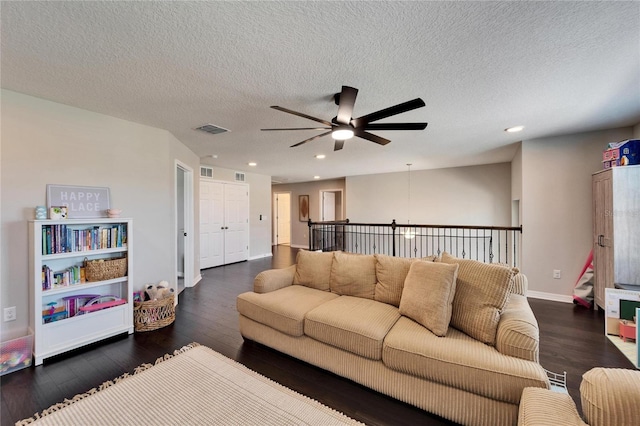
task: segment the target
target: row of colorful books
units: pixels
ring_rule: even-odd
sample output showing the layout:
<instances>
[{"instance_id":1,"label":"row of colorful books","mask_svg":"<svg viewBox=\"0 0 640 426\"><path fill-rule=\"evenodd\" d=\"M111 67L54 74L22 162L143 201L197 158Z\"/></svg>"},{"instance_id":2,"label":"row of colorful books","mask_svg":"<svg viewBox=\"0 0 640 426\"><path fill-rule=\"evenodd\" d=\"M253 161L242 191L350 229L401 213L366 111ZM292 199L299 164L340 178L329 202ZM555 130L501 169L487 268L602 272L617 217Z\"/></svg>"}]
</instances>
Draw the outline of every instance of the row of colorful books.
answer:
<instances>
[{"instance_id":1,"label":"row of colorful books","mask_svg":"<svg viewBox=\"0 0 640 426\"><path fill-rule=\"evenodd\" d=\"M85 276L85 268L80 266L72 266L62 271L54 271L46 265L43 265L42 270L42 289L45 290L77 284L83 283L86 281Z\"/></svg>"},{"instance_id":2,"label":"row of colorful books","mask_svg":"<svg viewBox=\"0 0 640 426\"><path fill-rule=\"evenodd\" d=\"M106 227L96 226L85 229L76 229L63 224L61 225L46 225L42 227L42 255L114 248L126 246L127 234L127 229L126 224L119 224Z\"/></svg>"}]
</instances>

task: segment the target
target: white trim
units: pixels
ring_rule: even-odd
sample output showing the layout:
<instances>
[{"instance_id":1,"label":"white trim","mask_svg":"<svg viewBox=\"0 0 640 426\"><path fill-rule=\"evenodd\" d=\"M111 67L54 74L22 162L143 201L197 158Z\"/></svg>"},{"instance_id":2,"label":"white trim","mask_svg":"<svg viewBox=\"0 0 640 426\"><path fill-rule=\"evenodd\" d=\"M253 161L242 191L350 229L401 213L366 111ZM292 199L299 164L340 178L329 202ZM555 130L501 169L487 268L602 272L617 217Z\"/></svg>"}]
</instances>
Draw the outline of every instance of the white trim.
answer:
<instances>
[{"instance_id":1,"label":"white trim","mask_svg":"<svg viewBox=\"0 0 640 426\"><path fill-rule=\"evenodd\" d=\"M308 250L310 246L306 245L290 244L290 247L295 248L303 249Z\"/></svg>"},{"instance_id":2,"label":"white trim","mask_svg":"<svg viewBox=\"0 0 640 426\"><path fill-rule=\"evenodd\" d=\"M527 290L527 297L531 298L540 299L559 302L568 303L573 303L573 297L568 295L555 294L555 293L542 292Z\"/></svg>"},{"instance_id":3,"label":"white trim","mask_svg":"<svg viewBox=\"0 0 640 426\"><path fill-rule=\"evenodd\" d=\"M202 279L202 275L200 274L198 274L194 279L194 281L191 287L192 287L199 283Z\"/></svg>"},{"instance_id":4,"label":"white trim","mask_svg":"<svg viewBox=\"0 0 640 426\"><path fill-rule=\"evenodd\" d=\"M264 254L253 256L248 259L249 260L256 260L265 258L270 257L274 256L273 255L272 253L264 253Z\"/></svg>"},{"instance_id":5,"label":"white trim","mask_svg":"<svg viewBox=\"0 0 640 426\"><path fill-rule=\"evenodd\" d=\"M174 236L178 236L178 227L177 218L178 214L177 197L177 169L180 168L184 173L184 207L184 231L187 235L185 239L184 252L184 279L185 287L191 287L198 281L194 281L194 271L195 267L194 256L194 211L194 172L192 168L178 159L175 159L174 166ZM178 277L177 254L177 246L173 256L173 261L175 269L174 276ZM178 301L176 297L176 305Z\"/></svg>"}]
</instances>

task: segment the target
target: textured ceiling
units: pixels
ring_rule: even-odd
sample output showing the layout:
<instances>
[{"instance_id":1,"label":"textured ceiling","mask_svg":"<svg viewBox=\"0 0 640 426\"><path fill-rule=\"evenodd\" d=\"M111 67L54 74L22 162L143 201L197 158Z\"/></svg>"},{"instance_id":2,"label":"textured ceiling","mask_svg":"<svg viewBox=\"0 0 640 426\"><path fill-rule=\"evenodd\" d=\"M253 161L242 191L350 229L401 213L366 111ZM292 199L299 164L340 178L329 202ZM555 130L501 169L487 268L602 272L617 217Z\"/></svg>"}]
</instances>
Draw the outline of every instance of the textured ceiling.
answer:
<instances>
[{"instance_id":1,"label":"textured ceiling","mask_svg":"<svg viewBox=\"0 0 640 426\"><path fill-rule=\"evenodd\" d=\"M345 176L406 170L406 163L413 163L412 170L511 161L519 140L631 125L640 122L640 2L236 2L1 2L1 83L4 88L168 130L199 156L218 155L202 161L215 166L270 175L277 181L310 181L315 174L325 179ZM260 132L265 127L314 127L317 123L268 108L275 104L329 120L338 112L331 98L345 84L360 89L353 115L359 116L421 96L427 106L383 121L428 121L425 131L374 131L393 142L383 147L357 138L347 141L343 151L333 152L333 140L327 136L294 149L288 147L320 131ZM212 135L191 130L207 122L232 130L226 134ZM520 134L508 134L502 130L513 125L527 126ZM319 152L328 155L324 160L313 159ZM259 164L253 169L246 164L252 160Z\"/></svg>"}]
</instances>

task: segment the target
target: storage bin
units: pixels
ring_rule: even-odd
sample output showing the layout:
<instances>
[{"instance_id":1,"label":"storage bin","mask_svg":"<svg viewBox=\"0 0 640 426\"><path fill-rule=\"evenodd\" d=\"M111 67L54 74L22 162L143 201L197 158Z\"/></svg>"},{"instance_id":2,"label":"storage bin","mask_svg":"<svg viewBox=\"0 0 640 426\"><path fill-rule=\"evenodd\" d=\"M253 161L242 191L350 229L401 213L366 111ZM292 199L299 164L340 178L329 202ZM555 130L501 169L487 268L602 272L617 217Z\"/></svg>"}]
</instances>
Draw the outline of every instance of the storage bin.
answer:
<instances>
[{"instance_id":1,"label":"storage bin","mask_svg":"<svg viewBox=\"0 0 640 426\"><path fill-rule=\"evenodd\" d=\"M32 360L33 336L31 334L26 336L0 343L0 375L4 375L31 366Z\"/></svg>"},{"instance_id":2,"label":"storage bin","mask_svg":"<svg viewBox=\"0 0 640 426\"><path fill-rule=\"evenodd\" d=\"M90 282L108 280L122 277L127 274L127 257L121 257L123 258L89 260L85 258L84 263L86 280Z\"/></svg>"},{"instance_id":3,"label":"storage bin","mask_svg":"<svg viewBox=\"0 0 640 426\"><path fill-rule=\"evenodd\" d=\"M137 332L152 331L167 326L174 322L175 316L174 296L173 293L170 297L161 299L141 302L134 302L134 330Z\"/></svg>"}]
</instances>

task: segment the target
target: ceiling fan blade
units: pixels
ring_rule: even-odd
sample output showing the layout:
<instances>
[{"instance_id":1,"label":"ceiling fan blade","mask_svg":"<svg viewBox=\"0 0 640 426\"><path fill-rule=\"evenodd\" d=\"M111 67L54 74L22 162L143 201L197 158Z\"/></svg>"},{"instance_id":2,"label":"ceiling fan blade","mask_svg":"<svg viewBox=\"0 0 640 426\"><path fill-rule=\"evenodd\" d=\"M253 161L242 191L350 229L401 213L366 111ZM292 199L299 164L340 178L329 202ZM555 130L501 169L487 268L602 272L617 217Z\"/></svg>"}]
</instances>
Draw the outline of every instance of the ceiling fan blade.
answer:
<instances>
[{"instance_id":1,"label":"ceiling fan blade","mask_svg":"<svg viewBox=\"0 0 640 426\"><path fill-rule=\"evenodd\" d=\"M277 106L271 106L272 109L274 109L291 114L311 120L324 124L327 126L331 127L332 125L329 121L323 120L309 115L288 109L283 107Z\"/></svg>"},{"instance_id":2,"label":"ceiling fan blade","mask_svg":"<svg viewBox=\"0 0 640 426\"><path fill-rule=\"evenodd\" d=\"M293 145L290 147L296 147L306 143L312 141L316 139L327 135L331 133L331 131L327 132L326 132L307 139Z\"/></svg>"},{"instance_id":3,"label":"ceiling fan blade","mask_svg":"<svg viewBox=\"0 0 640 426\"><path fill-rule=\"evenodd\" d=\"M289 130L329 130L332 128L326 127L309 127L307 128L275 128L259 129L262 131L270 131Z\"/></svg>"},{"instance_id":4,"label":"ceiling fan blade","mask_svg":"<svg viewBox=\"0 0 640 426\"><path fill-rule=\"evenodd\" d=\"M413 110L425 106L424 100L417 98L416 99L409 101L375 112L366 115L355 119L351 122L354 127L362 127L367 124L374 121Z\"/></svg>"},{"instance_id":5,"label":"ceiling fan blade","mask_svg":"<svg viewBox=\"0 0 640 426\"><path fill-rule=\"evenodd\" d=\"M428 123L370 123L364 125L364 130L423 130L427 127Z\"/></svg>"},{"instance_id":6,"label":"ceiling fan blade","mask_svg":"<svg viewBox=\"0 0 640 426\"><path fill-rule=\"evenodd\" d=\"M334 149L334 151L337 151L343 149L344 143L346 141L342 140L335 140Z\"/></svg>"},{"instance_id":7,"label":"ceiling fan blade","mask_svg":"<svg viewBox=\"0 0 640 426\"><path fill-rule=\"evenodd\" d=\"M339 97L339 105L337 117L336 119L337 123L346 125L350 124L352 118L353 110L358 91L359 90L348 86L342 86L342 91Z\"/></svg>"},{"instance_id":8,"label":"ceiling fan blade","mask_svg":"<svg viewBox=\"0 0 640 426\"><path fill-rule=\"evenodd\" d=\"M391 142L390 140L383 138L365 131L362 129L355 129L355 136L374 142L381 145L385 145Z\"/></svg>"}]
</instances>

